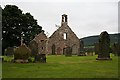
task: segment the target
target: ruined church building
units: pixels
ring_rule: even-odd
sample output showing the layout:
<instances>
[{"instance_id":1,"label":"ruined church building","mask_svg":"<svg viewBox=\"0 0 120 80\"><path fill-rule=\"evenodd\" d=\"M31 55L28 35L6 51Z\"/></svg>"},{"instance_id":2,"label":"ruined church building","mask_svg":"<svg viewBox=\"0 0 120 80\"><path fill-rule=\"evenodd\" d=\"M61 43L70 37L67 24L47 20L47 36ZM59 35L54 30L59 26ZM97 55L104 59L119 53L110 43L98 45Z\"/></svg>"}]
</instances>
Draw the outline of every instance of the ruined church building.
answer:
<instances>
[{"instance_id":1,"label":"ruined church building","mask_svg":"<svg viewBox=\"0 0 120 80\"><path fill-rule=\"evenodd\" d=\"M36 38L41 42L37 44L41 46L38 47L40 52L41 50L44 55L44 53L49 54L54 54L52 55L56 54L58 55L65 54L65 49L68 47L70 47L71 50L69 50L73 52L71 53L74 54L78 55L80 51L80 41L78 37L76 35L71 29L68 25L68 19L66 14L64 14L62 15L61 26L47 39L45 38L47 38L45 34L43 33L38 34L35 38L36 40ZM38 35L40 35L39 37L38 39ZM42 44L46 43L45 44L45 45ZM42 37L45 36L44 38ZM37 40L36 42L38 42Z\"/></svg>"}]
</instances>

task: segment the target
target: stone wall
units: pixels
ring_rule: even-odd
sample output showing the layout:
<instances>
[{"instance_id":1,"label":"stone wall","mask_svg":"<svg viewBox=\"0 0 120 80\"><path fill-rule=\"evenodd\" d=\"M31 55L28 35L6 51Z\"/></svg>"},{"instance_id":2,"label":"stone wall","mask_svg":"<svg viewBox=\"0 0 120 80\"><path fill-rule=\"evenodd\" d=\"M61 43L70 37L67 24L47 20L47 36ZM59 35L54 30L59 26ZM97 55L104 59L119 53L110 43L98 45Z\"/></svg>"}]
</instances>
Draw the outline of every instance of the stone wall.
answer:
<instances>
[{"instance_id":1,"label":"stone wall","mask_svg":"<svg viewBox=\"0 0 120 80\"><path fill-rule=\"evenodd\" d=\"M46 54L46 45L47 37L44 33L44 32L39 33L41 34L36 35L34 39L33 39L38 45L38 53L36 54Z\"/></svg>"}]
</instances>

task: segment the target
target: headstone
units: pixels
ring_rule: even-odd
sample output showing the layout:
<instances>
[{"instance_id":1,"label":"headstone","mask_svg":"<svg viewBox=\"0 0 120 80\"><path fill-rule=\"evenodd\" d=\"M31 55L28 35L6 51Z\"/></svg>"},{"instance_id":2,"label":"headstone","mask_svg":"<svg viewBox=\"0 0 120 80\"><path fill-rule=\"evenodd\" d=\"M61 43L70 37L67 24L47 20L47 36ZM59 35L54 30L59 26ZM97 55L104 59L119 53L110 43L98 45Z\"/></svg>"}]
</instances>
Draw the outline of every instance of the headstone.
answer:
<instances>
[{"instance_id":1,"label":"headstone","mask_svg":"<svg viewBox=\"0 0 120 80\"><path fill-rule=\"evenodd\" d=\"M14 48L12 47L7 47L9 48L5 49L5 55L8 56L13 56L14 52Z\"/></svg>"},{"instance_id":2,"label":"headstone","mask_svg":"<svg viewBox=\"0 0 120 80\"><path fill-rule=\"evenodd\" d=\"M2 57L0 57L0 62L4 62L4 58Z\"/></svg>"},{"instance_id":3,"label":"headstone","mask_svg":"<svg viewBox=\"0 0 120 80\"><path fill-rule=\"evenodd\" d=\"M36 54L35 57L34 62L37 62L46 63L46 54Z\"/></svg>"},{"instance_id":4,"label":"headstone","mask_svg":"<svg viewBox=\"0 0 120 80\"><path fill-rule=\"evenodd\" d=\"M93 56L94 54L94 48L90 47L86 47L85 50L86 57L87 56Z\"/></svg>"},{"instance_id":5,"label":"headstone","mask_svg":"<svg viewBox=\"0 0 120 80\"><path fill-rule=\"evenodd\" d=\"M116 56L120 56L120 43L114 43L112 47L112 53Z\"/></svg>"},{"instance_id":6,"label":"headstone","mask_svg":"<svg viewBox=\"0 0 120 80\"><path fill-rule=\"evenodd\" d=\"M94 46L95 55L96 54L100 53L99 52L99 43L95 43Z\"/></svg>"},{"instance_id":7,"label":"headstone","mask_svg":"<svg viewBox=\"0 0 120 80\"><path fill-rule=\"evenodd\" d=\"M111 60L110 55L109 51L110 53L110 38L109 34L105 31L101 33L99 37L99 49L98 58L95 60Z\"/></svg>"},{"instance_id":8,"label":"headstone","mask_svg":"<svg viewBox=\"0 0 120 80\"><path fill-rule=\"evenodd\" d=\"M32 62L32 59L30 58L28 58L28 62Z\"/></svg>"},{"instance_id":9,"label":"headstone","mask_svg":"<svg viewBox=\"0 0 120 80\"><path fill-rule=\"evenodd\" d=\"M4 58L2 56L2 62L4 62Z\"/></svg>"},{"instance_id":10,"label":"headstone","mask_svg":"<svg viewBox=\"0 0 120 80\"><path fill-rule=\"evenodd\" d=\"M32 40L29 44L29 46L28 46L31 50L32 56L36 56L34 55L38 54L38 43L34 40Z\"/></svg>"},{"instance_id":11,"label":"headstone","mask_svg":"<svg viewBox=\"0 0 120 80\"><path fill-rule=\"evenodd\" d=\"M65 50L65 56L72 56L72 48L70 47L66 47Z\"/></svg>"},{"instance_id":12,"label":"headstone","mask_svg":"<svg viewBox=\"0 0 120 80\"><path fill-rule=\"evenodd\" d=\"M78 56L86 56L84 49L84 43L81 39L80 41L80 54L79 52Z\"/></svg>"},{"instance_id":13,"label":"headstone","mask_svg":"<svg viewBox=\"0 0 120 80\"><path fill-rule=\"evenodd\" d=\"M42 63L46 63L46 54L41 54L41 61Z\"/></svg>"}]
</instances>

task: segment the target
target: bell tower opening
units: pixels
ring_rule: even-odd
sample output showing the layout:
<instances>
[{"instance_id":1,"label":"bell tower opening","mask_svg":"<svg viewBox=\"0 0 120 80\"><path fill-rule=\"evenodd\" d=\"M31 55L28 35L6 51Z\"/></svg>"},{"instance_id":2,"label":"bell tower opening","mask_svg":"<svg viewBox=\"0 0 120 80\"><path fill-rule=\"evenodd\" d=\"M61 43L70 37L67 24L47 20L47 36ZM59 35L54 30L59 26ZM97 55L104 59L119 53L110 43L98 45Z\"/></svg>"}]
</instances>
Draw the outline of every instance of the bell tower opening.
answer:
<instances>
[{"instance_id":1,"label":"bell tower opening","mask_svg":"<svg viewBox=\"0 0 120 80\"><path fill-rule=\"evenodd\" d=\"M61 25L65 24L66 26L68 22L67 18L67 15L65 14L63 14L62 17Z\"/></svg>"}]
</instances>

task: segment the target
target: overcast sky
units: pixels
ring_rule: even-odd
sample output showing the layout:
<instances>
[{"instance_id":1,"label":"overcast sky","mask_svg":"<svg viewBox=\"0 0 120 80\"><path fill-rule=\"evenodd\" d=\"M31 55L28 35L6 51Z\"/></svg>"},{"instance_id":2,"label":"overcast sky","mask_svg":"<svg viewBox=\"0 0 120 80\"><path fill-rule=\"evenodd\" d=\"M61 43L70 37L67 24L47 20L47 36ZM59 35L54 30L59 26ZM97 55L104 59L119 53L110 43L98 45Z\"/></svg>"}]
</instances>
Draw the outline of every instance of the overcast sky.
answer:
<instances>
[{"instance_id":1,"label":"overcast sky","mask_svg":"<svg viewBox=\"0 0 120 80\"><path fill-rule=\"evenodd\" d=\"M3 0L1 4L2 8L4 8L4 4L5 5L9 4L16 5L23 11L23 13L29 12L33 15L35 19L37 19L39 25L42 26L43 30L45 30L45 33L49 32L49 36L58 28L54 26L57 25L61 25L61 15L63 14L67 14L68 16L68 24L69 26L79 38L81 38L94 35L99 35L102 31L106 31L110 34L117 33L118 31L118 0L80 0L59 0L29 0L23 1L25 0L20 0L16 2L15 0Z\"/></svg>"}]
</instances>

